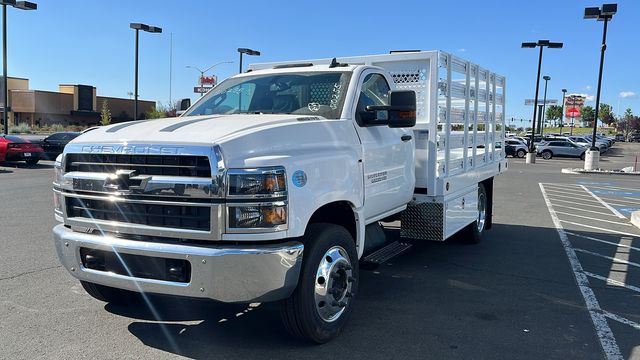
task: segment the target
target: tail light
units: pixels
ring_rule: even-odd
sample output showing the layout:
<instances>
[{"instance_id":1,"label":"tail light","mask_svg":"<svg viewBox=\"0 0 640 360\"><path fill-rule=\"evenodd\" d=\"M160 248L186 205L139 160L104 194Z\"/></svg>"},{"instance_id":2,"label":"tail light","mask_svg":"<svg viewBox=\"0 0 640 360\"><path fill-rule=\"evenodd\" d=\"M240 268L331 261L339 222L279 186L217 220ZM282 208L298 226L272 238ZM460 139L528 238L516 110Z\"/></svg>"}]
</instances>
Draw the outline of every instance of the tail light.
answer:
<instances>
[{"instance_id":1,"label":"tail light","mask_svg":"<svg viewBox=\"0 0 640 360\"><path fill-rule=\"evenodd\" d=\"M14 143L9 143L8 145L7 143L7 148L10 149L18 149L22 146L20 144Z\"/></svg>"}]
</instances>

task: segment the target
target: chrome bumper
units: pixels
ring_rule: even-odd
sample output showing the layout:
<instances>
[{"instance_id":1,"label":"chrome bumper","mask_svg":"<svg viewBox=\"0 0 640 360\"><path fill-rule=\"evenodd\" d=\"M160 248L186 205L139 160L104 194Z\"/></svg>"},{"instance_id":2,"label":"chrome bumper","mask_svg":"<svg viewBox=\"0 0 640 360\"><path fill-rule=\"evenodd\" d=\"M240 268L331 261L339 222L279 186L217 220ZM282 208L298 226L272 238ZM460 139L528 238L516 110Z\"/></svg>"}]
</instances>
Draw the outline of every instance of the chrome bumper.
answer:
<instances>
[{"instance_id":1,"label":"chrome bumper","mask_svg":"<svg viewBox=\"0 0 640 360\"><path fill-rule=\"evenodd\" d=\"M259 302L280 300L290 296L297 284L303 256L303 245L297 241L273 245L210 246L204 247L136 241L107 236L79 233L67 228L60 224L53 228L55 246L62 265L75 277L81 280L132 291L212 299L224 302ZM80 259L80 247L124 254L140 255L172 259L188 260L191 266L191 282L185 283L132 277L85 268Z\"/></svg>"}]
</instances>

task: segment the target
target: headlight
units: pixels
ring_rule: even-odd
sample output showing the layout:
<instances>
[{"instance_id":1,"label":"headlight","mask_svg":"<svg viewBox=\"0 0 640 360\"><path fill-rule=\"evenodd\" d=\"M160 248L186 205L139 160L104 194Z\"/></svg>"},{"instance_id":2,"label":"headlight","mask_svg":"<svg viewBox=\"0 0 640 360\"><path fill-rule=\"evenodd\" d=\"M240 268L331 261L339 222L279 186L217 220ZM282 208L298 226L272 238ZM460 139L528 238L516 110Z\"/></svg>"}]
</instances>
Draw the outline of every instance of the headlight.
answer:
<instances>
[{"instance_id":1,"label":"headlight","mask_svg":"<svg viewBox=\"0 0 640 360\"><path fill-rule=\"evenodd\" d=\"M64 169L63 171L62 162L63 157L61 153L61 155L58 155L55 161L54 166L55 175L54 178L54 186L57 185L59 186L62 185L63 181Z\"/></svg>"},{"instance_id":2,"label":"headlight","mask_svg":"<svg viewBox=\"0 0 640 360\"><path fill-rule=\"evenodd\" d=\"M286 176L284 168L260 168L256 169L229 170L228 175L228 196L231 198L235 197L240 198L254 198L281 197L286 196Z\"/></svg>"},{"instance_id":3,"label":"headlight","mask_svg":"<svg viewBox=\"0 0 640 360\"><path fill-rule=\"evenodd\" d=\"M287 223L287 208L285 203L277 203L273 204L268 204L229 206L228 210L229 218L229 228L234 229L261 228L276 228Z\"/></svg>"}]
</instances>

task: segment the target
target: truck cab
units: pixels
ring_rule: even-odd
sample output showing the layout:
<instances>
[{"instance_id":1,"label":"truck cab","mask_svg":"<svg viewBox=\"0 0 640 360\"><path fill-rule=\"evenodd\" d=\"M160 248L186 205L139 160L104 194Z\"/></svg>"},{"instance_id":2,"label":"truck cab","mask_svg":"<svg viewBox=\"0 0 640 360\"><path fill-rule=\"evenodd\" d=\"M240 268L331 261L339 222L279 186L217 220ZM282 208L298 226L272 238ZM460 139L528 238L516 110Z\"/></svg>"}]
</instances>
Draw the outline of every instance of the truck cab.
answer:
<instances>
[{"instance_id":1,"label":"truck cab","mask_svg":"<svg viewBox=\"0 0 640 360\"><path fill-rule=\"evenodd\" d=\"M295 336L320 343L333 339L347 321L357 294L360 261L376 258L408 247L398 245L390 251L378 222L402 219L402 237L442 241L464 228L476 242L491 225L492 177L507 168L502 143L504 136L504 78L440 51L251 65L249 71L224 80L177 118L118 123L88 132L73 140L56 160L54 188L55 217L61 223L53 229L54 241L61 263L93 297L105 301L126 303L139 292L204 298L225 302L281 301L284 326ZM463 69L464 81L452 77Z\"/></svg>"}]
</instances>

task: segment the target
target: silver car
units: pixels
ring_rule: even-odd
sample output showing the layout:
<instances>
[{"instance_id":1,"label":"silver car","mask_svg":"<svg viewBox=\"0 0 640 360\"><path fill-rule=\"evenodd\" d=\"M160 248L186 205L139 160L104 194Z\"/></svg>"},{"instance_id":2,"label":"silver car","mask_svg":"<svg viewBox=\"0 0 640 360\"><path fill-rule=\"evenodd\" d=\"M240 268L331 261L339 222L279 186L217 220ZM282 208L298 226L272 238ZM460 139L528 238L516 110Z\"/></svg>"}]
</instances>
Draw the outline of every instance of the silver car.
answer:
<instances>
[{"instance_id":1,"label":"silver car","mask_svg":"<svg viewBox=\"0 0 640 360\"><path fill-rule=\"evenodd\" d=\"M548 160L555 156L560 157L577 157L584 160L586 149L587 151L588 147L579 145L573 142L566 140L559 140L555 141L551 140L552 141L546 141L539 143L536 147L537 154L544 159Z\"/></svg>"},{"instance_id":2,"label":"silver car","mask_svg":"<svg viewBox=\"0 0 640 360\"><path fill-rule=\"evenodd\" d=\"M584 137L578 136L569 136L568 138L579 145L584 145L590 147L591 145L591 141ZM596 139L596 146L599 150L601 153L606 151L608 149L608 145L606 142Z\"/></svg>"}]
</instances>

